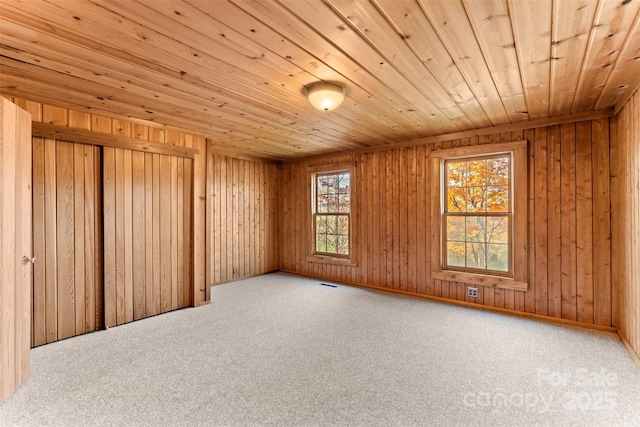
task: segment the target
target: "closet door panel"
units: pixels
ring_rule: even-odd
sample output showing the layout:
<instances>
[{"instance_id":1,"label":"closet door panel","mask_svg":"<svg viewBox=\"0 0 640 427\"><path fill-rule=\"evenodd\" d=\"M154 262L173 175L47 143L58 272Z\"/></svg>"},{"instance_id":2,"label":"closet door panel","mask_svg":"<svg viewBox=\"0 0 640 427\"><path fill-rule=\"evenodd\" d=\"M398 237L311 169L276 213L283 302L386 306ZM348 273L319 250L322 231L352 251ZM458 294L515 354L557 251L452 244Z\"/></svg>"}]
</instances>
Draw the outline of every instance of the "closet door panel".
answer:
<instances>
[{"instance_id":1,"label":"closet door panel","mask_svg":"<svg viewBox=\"0 0 640 427\"><path fill-rule=\"evenodd\" d=\"M113 326L191 305L192 271L192 160L163 155L143 153L105 147L103 178L104 193L105 307L107 326Z\"/></svg>"}]
</instances>

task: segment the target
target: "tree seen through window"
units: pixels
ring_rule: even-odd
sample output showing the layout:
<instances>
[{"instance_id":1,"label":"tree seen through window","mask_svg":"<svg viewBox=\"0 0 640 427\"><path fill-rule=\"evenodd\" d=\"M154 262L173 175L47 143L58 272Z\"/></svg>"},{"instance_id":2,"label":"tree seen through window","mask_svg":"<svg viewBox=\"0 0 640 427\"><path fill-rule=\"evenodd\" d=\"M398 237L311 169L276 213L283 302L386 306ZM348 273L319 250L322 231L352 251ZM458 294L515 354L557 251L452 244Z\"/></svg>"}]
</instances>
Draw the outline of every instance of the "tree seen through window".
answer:
<instances>
[{"instance_id":1,"label":"tree seen through window","mask_svg":"<svg viewBox=\"0 0 640 427\"><path fill-rule=\"evenodd\" d=\"M495 156L480 158L446 160L445 165L445 210L444 214L445 266L454 269L492 271L503 275L511 271L510 250L510 239L512 214L510 196L510 154Z\"/></svg>"}]
</instances>

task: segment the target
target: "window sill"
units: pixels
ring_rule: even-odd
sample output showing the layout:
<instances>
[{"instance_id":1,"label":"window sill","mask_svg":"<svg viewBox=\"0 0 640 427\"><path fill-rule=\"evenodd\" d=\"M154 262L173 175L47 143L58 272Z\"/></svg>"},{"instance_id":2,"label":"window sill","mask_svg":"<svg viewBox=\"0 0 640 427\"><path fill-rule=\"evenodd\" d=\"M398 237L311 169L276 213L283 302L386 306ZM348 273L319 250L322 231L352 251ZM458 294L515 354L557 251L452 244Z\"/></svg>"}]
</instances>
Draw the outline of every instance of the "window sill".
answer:
<instances>
[{"instance_id":1,"label":"window sill","mask_svg":"<svg viewBox=\"0 0 640 427\"><path fill-rule=\"evenodd\" d=\"M438 271L436 272L432 272L432 278L436 279L459 282L482 286L491 286L491 287L524 291L528 290L528 282L520 282L511 278L462 272L452 271Z\"/></svg>"},{"instance_id":2,"label":"window sill","mask_svg":"<svg viewBox=\"0 0 640 427\"><path fill-rule=\"evenodd\" d=\"M319 263L337 265L347 266L354 267L358 265L351 259L347 258L334 257L323 255L310 255L312 256L307 256L306 261L314 263Z\"/></svg>"}]
</instances>

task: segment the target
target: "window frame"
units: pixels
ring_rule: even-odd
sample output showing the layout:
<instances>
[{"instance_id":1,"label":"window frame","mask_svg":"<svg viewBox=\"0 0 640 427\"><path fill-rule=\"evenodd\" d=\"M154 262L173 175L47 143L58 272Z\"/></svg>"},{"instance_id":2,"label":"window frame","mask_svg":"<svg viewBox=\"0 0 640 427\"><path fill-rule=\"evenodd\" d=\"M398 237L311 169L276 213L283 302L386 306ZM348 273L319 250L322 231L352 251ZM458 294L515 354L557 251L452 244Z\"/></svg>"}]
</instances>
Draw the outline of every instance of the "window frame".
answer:
<instances>
[{"instance_id":1,"label":"window frame","mask_svg":"<svg viewBox=\"0 0 640 427\"><path fill-rule=\"evenodd\" d=\"M356 232L358 228L355 224L357 220L356 212L357 200L356 190L357 180L355 163L344 163L312 167L307 168L308 184L308 199L309 212L306 216L309 223L307 229L310 234L308 238L308 252L307 261L312 262L351 266L357 266L356 250L357 246ZM349 255L320 252L316 251L316 214L317 216L316 177L319 175L329 175L348 171L350 184L350 200L349 213L329 213L332 215L349 215Z\"/></svg>"},{"instance_id":2,"label":"window frame","mask_svg":"<svg viewBox=\"0 0 640 427\"><path fill-rule=\"evenodd\" d=\"M527 141L517 141L437 150L430 153L431 161L431 216L432 242L431 271L433 279L453 281L476 285L521 290L528 290L528 177ZM446 197L444 180L446 176L444 168L445 161L497 156L502 154L510 154L511 198L510 202L512 214L510 240L510 266L511 274L507 275L490 271L471 269L448 269L444 261L444 254L446 241L444 237L445 227L445 203Z\"/></svg>"},{"instance_id":3,"label":"window frame","mask_svg":"<svg viewBox=\"0 0 640 427\"><path fill-rule=\"evenodd\" d=\"M441 219L442 261L442 269L446 270L509 277L513 278L513 223L514 225L513 196L514 179L513 176L513 155L510 153L494 153L475 156L452 158L446 158L442 160L443 169L442 176L442 199L443 201ZM448 162L469 162L493 159L502 157L509 157L508 170L508 207L506 212L452 212L448 210L447 205L448 194L447 191L450 187L448 183L449 177L448 171L446 167ZM447 232L447 218L450 217L484 217L485 219L489 217L503 217L507 218L508 224L508 267L507 271L503 271L469 267L464 267L452 265L448 262L448 254L447 244L451 241L446 238ZM485 241L482 243L486 244L489 242Z\"/></svg>"}]
</instances>

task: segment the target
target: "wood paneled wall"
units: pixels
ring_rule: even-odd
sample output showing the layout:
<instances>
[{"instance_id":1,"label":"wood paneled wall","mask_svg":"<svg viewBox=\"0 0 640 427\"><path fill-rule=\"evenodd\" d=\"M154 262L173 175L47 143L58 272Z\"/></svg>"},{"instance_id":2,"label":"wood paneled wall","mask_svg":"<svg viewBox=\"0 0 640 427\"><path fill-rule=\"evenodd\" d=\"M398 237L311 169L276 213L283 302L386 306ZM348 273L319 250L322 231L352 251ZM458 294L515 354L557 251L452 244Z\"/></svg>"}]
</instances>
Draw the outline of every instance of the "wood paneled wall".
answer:
<instances>
[{"instance_id":1,"label":"wood paneled wall","mask_svg":"<svg viewBox=\"0 0 640 427\"><path fill-rule=\"evenodd\" d=\"M104 235L104 324L108 327L117 325L190 305L192 300L192 166L193 160L108 147L103 147Z\"/></svg>"},{"instance_id":2,"label":"wood paneled wall","mask_svg":"<svg viewBox=\"0 0 640 427\"><path fill-rule=\"evenodd\" d=\"M418 146L285 164L282 173L282 230L281 269L290 272L411 293L432 296L604 326L612 326L610 250L609 118L566 124ZM528 169L528 188L519 188L515 191L528 191L528 283L527 292L480 286L478 299L467 299L465 284L432 279L430 261L430 178L428 164L430 150L517 140L529 140ZM357 240L358 266L352 267L307 262L306 253L309 234L304 216L310 203L306 198L307 167L341 162L356 161L358 172Z\"/></svg>"},{"instance_id":3,"label":"wood paneled wall","mask_svg":"<svg viewBox=\"0 0 640 427\"><path fill-rule=\"evenodd\" d=\"M612 122L614 132L611 143L612 172L611 176L612 198L612 266L614 310L614 323L619 329L620 334L632 348L636 355L640 355L640 183L640 94L636 93Z\"/></svg>"},{"instance_id":4,"label":"wood paneled wall","mask_svg":"<svg viewBox=\"0 0 640 427\"><path fill-rule=\"evenodd\" d=\"M279 253L279 209L278 198L281 193L287 193L280 186L279 174L280 168L277 163L211 154L208 156L207 179L207 211L208 283L214 284L262 274L279 269L280 260Z\"/></svg>"}]
</instances>

